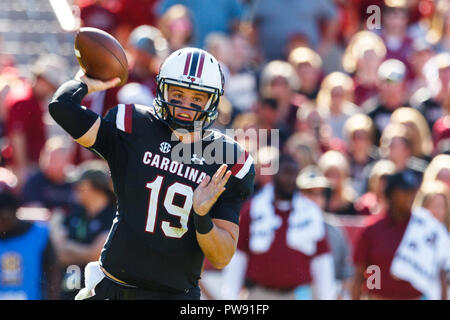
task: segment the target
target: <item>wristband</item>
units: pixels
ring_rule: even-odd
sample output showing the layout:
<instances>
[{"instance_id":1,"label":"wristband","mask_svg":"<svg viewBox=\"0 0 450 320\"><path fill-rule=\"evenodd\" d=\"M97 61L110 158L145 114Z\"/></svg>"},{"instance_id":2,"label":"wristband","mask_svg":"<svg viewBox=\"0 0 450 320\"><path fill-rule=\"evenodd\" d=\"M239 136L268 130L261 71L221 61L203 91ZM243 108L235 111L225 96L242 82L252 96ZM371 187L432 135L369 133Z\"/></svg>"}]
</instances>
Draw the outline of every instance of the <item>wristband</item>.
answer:
<instances>
[{"instance_id":1,"label":"wristband","mask_svg":"<svg viewBox=\"0 0 450 320\"><path fill-rule=\"evenodd\" d=\"M214 226L214 225L209 215L210 214L207 214L203 216L196 214L194 210L194 223L196 230L199 234L206 234L210 232Z\"/></svg>"}]
</instances>

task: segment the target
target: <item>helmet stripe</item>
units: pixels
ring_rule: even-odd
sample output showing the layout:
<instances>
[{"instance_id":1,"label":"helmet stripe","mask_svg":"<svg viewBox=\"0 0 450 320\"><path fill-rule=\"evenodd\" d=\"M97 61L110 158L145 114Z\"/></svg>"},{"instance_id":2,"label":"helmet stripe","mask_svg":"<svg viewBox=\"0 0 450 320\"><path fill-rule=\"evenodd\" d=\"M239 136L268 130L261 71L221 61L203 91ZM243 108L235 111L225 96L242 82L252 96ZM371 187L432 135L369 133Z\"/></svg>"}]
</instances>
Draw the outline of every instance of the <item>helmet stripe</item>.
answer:
<instances>
[{"instance_id":1,"label":"helmet stripe","mask_svg":"<svg viewBox=\"0 0 450 320\"><path fill-rule=\"evenodd\" d=\"M189 52L186 59L184 70L184 75L187 75L188 74L189 66L191 61L191 57L192 53L190 52Z\"/></svg>"},{"instance_id":2,"label":"helmet stripe","mask_svg":"<svg viewBox=\"0 0 450 320\"><path fill-rule=\"evenodd\" d=\"M202 51L200 61L197 74L197 78L201 78L202 72L205 56L205 55Z\"/></svg>"},{"instance_id":3,"label":"helmet stripe","mask_svg":"<svg viewBox=\"0 0 450 320\"><path fill-rule=\"evenodd\" d=\"M189 74L191 77L195 77L198 61L199 56L199 52L197 51L195 52L194 52L191 65Z\"/></svg>"}]
</instances>

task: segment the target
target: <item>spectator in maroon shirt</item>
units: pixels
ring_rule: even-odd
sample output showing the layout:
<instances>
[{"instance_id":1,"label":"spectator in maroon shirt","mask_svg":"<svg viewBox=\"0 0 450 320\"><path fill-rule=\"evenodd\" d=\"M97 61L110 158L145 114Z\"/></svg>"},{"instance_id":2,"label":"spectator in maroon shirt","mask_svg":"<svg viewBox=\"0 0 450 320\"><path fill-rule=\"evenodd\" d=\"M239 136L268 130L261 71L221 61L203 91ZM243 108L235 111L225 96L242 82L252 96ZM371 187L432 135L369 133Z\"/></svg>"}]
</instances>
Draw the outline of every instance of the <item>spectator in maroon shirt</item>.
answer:
<instances>
[{"instance_id":1,"label":"spectator in maroon shirt","mask_svg":"<svg viewBox=\"0 0 450 320\"><path fill-rule=\"evenodd\" d=\"M312 254L307 254L293 247L289 240L289 232L293 231L293 218L295 214L296 203L302 207L306 217L309 213L319 219L317 223L324 223L320 208L313 202L298 194L296 183L299 167L294 159L282 154L279 161L279 172L275 175L273 185L267 185L247 203L243 207L241 211L238 249L229 265L223 270L223 297L227 299L237 299L243 285L248 289L248 300L283 299L311 299L311 283L318 289L316 299L334 299L334 266L330 249L327 241L325 228L322 236L318 235L317 240L312 236L309 228L302 229L303 233L308 233L302 241L310 243L313 247ZM273 213L268 215L261 211L261 202L267 201L272 203ZM246 284L242 283L245 275ZM258 213L264 215L257 218ZM272 197L266 199L261 196Z\"/></svg>"},{"instance_id":2,"label":"spectator in maroon shirt","mask_svg":"<svg viewBox=\"0 0 450 320\"><path fill-rule=\"evenodd\" d=\"M355 273L352 291L352 299L361 299L363 294L367 295L369 299L421 299L422 293L417 290L408 282L393 277L390 272L390 267L397 249L401 241L411 216L411 210L414 199L420 183L418 179L412 179L406 178L406 175L415 175L409 171L404 171L388 176L386 191L388 201L388 210L385 216L367 227L361 234L354 253ZM378 266L380 271L380 286L372 288L365 280L368 272L367 268L373 265Z\"/></svg>"},{"instance_id":3,"label":"spectator in maroon shirt","mask_svg":"<svg viewBox=\"0 0 450 320\"><path fill-rule=\"evenodd\" d=\"M7 109L6 120L6 131L10 146L12 149L12 156L10 163L20 182L22 184L30 169L37 166L40 153L45 143L46 137L46 130L43 119L44 113L43 104L47 103L49 99L56 89L65 79L66 62L58 56L54 55L48 55L40 58L33 66L32 71L34 76L31 84L24 81L11 89L6 98L5 104Z\"/></svg>"},{"instance_id":4,"label":"spectator in maroon shirt","mask_svg":"<svg viewBox=\"0 0 450 320\"><path fill-rule=\"evenodd\" d=\"M413 203L420 185L419 177L412 170L404 170L388 176L385 193L389 203L389 207L386 215L367 227L361 234L355 249L354 261L356 266L356 273L354 279L352 294L352 299L360 299L363 293L370 299L419 299L426 298L425 293L413 286L413 280L404 281L397 272L395 277L391 268L392 263L398 261L396 257L397 251L405 250L401 243L412 217ZM444 265L435 265L446 261L433 261L435 270L426 270L440 282L442 299L446 300L446 284L443 269ZM422 245L433 244L430 239L422 240L423 234L413 239L415 233L409 233L408 249L414 245ZM433 235L441 234L437 228L438 224L433 224L434 219L430 216L433 221L421 222L426 225L428 232L432 232L429 226L433 226ZM372 282L370 278L364 284L366 275L378 277L378 281ZM429 250L437 251L443 249L432 245ZM367 268L377 266L378 271L373 272ZM415 216L413 222L420 221L419 216ZM445 240L438 245L445 245ZM402 248L398 249L401 244Z\"/></svg>"}]
</instances>

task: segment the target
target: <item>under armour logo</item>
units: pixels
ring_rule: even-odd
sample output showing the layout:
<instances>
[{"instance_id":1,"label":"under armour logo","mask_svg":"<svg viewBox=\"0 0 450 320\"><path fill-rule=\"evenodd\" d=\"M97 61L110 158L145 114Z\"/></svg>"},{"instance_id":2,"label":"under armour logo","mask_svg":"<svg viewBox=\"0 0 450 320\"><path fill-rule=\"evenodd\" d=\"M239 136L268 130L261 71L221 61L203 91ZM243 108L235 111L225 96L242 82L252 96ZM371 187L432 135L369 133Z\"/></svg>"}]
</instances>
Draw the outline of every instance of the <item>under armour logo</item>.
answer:
<instances>
[{"instance_id":1,"label":"under armour logo","mask_svg":"<svg viewBox=\"0 0 450 320\"><path fill-rule=\"evenodd\" d=\"M202 165L204 164L202 163L206 160L203 157L199 158L198 159L197 154L193 154L193 157L190 159L195 163L197 160L199 164Z\"/></svg>"},{"instance_id":2,"label":"under armour logo","mask_svg":"<svg viewBox=\"0 0 450 320\"><path fill-rule=\"evenodd\" d=\"M162 142L160 145L160 151L164 153L166 153L170 152L171 148L171 145L170 144L166 142Z\"/></svg>"}]
</instances>

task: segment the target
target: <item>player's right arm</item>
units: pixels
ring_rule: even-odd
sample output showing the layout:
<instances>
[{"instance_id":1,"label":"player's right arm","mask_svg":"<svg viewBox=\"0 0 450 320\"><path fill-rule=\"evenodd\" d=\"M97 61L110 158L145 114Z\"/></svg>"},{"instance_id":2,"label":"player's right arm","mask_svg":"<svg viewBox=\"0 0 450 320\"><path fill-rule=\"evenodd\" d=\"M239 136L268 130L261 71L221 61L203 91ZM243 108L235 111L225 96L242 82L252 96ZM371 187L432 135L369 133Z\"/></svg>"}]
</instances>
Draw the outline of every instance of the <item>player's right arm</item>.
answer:
<instances>
[{"instance_id":1,"label":"player's right arm","mask_svg":"<svg viewBox=\"0 0 450 320\"><path fill-rule=\"evenodd\" d=\"M81 106L81 101L85 95L93 92L106 90L115 86L120 83L120 79L116 78L109 81L102 81L89 78L80 72L76 78L65 83L57 90L49 106L49 110L50 114L57 123L74 138L76 142L87 148L92 147L96 142L102 120L98 114Z\"/></svg>"}]
</instances>

